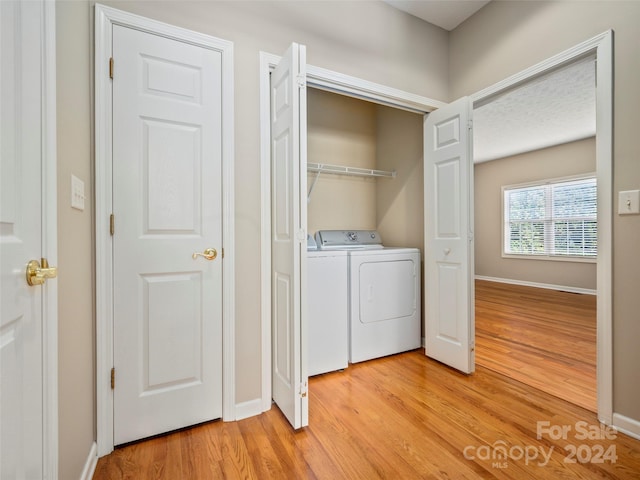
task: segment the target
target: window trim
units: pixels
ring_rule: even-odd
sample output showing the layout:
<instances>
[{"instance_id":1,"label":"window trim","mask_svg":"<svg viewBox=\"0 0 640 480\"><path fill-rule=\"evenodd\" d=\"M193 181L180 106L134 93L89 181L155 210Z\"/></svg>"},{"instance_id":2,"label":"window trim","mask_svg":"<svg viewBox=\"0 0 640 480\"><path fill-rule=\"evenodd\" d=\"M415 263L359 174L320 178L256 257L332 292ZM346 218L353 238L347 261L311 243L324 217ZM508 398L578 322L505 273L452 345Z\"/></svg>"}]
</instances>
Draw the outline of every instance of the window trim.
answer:
<instances>
[{"instance_id":1,"label":"window trim","mask_svg":"<svg viewBox=\"0 0 640 480\"><path fill-rule=\"evenodd\" d=\"M596 188L598 179L595 171L588 173L545 179L516 184L504 185L501 188L501 257L508 259L534 260L567 262L580 263L597 263L597 255L592 257L564 255L543 255L507 253L505 249L505 227L507 219L505 217L505 191L530 187L543 186L560 183L584 180L596 180Z\"/></svg>"}]
</instances>

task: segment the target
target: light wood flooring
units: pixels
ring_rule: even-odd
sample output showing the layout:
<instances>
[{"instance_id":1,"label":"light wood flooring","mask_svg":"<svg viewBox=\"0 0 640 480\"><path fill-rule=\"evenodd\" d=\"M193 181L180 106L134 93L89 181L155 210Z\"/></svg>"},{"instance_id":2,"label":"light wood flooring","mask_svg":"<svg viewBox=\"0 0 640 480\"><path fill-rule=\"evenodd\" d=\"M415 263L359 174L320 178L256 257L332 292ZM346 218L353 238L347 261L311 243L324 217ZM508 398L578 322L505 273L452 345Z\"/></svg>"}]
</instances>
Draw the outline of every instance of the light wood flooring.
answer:
<instances>
[{"instance_id":1,"label":"light wood flooring","mask_svg":"<svg viewBox=\"0 0 640 480\"><path fill-rule=\"evenodd\" d=\"M596 296L477 280L476 285L476 363L595 412L596 406Z\"/></svg>"},{"instance_id":2,"label":"light wood flooring","mask_svg":"<svg viewBox=\"0 0 640 480\"><path fill-rule=\"evenodd\" d=\"M261 415L236 422L214 422L124 447L99 460L94 480L147 479L189 480L206 479L420 479L568 479L640 479L640 442L618 433L615 439L580 440L580 421L599 432L595 415L587 410L480 366L474 375L466 376L425 357L422 349L354 365L344 371L312 377L309 389L309 427L294 432L276 407ZM545 422L558 429L569 428L566 437L555 439L545 431L538 439L537 422ZM573 450L579 451L583 462L567 463ZM494 459L501 447L506 448L506 458ZM525 451L532 457L537 452L537 459L526 460ZM608 460L599 454L610 453ZM547 463L542 452L550 455Z\"/></svg>"}]
</instances>

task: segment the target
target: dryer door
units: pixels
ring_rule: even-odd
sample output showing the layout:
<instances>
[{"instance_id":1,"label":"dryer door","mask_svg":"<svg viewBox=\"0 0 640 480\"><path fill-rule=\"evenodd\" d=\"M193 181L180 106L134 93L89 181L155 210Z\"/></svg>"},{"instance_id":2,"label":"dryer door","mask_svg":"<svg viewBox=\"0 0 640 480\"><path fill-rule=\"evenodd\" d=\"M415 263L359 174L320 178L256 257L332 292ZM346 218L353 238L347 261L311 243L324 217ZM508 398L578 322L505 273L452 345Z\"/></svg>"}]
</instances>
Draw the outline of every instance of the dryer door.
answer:
<instances>
[{"instance_id":1,"label":"dryer door","mask_svg":"<svg viewBox=\"0 0 640 480\"><path fill-rule=\"evenodd\" d=\"M412 253L391 254L387 253L362 255L352 253L350 258L350 361L354 363L419 348L421 344L420 331L420 254L417 250Z\"/></svg>"},{"instance_id":2,"label":"dryer door","mask_svg":"<svg viewBox=\"0 0 640 480\"><path fill-rule=\"evenodd\" d=\"M414 284L415 276L415 265L411 258L399 261L372 261L361 264L358 269L359 296L358 294L359 309L358 322L365 324L390 320L410 316L415 313L417 305L416 299L417 295Z\"/></svg>"}]
</instances>

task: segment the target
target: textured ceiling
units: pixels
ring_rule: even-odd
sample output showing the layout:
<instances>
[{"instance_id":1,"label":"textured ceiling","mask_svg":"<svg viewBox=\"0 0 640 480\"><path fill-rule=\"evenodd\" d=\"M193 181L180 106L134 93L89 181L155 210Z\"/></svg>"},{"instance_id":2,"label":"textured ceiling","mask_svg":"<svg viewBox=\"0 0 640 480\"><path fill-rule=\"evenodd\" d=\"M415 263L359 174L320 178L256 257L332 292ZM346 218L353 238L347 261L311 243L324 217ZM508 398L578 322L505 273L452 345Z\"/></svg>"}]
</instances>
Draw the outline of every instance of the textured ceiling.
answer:
<instances>
[{"instance_id":1,"label":"textured ceiling","mask_svg":"<svg viewBox=\"0 0 640 480\"><path fill-rule=\"evenodd\" d=\"M595 102L595 68L594 59L588 59L573 64L524 84L497 97L487 104L474 109L473 116L474 136L473 140L474 162L481 162L501 158L594 136L596 131Z\"/></svg>"},{"instance_id":2,"label":"textured ceiling","mask_svg":"<svg viewBox=\"0 0 640 480\"><path fill-rule=\"evenodd\" d=\"M489 0L382 0L386 3L398 9L406 12L444 29L450 31L457 27L461 23L489 2Z\"/></svg>"}]
</instances>

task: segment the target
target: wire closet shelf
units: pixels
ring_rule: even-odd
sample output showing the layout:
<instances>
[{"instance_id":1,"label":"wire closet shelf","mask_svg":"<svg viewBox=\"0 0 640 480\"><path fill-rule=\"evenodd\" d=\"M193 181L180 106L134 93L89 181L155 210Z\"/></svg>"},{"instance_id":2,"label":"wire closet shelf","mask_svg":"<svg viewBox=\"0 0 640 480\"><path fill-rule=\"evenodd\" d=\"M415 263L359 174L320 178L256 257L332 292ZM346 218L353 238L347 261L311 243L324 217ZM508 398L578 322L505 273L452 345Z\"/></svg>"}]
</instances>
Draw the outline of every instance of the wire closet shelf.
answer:
<instances>
[{"instance_id":1,"label":"wire closet shelf","mask_svg":"<svg viewBox=\"0 0 640 480\"><path fill-rule=\"evenodd\" d=\"M341 175L355 176L373 178L396 178L396 171L388 171L355 167L327 164L307 163L307 172L317 173L308 192L307 201L310 202L311 195L318 179L321 173L325 173Z\"/></svg>"}]
</instances>

